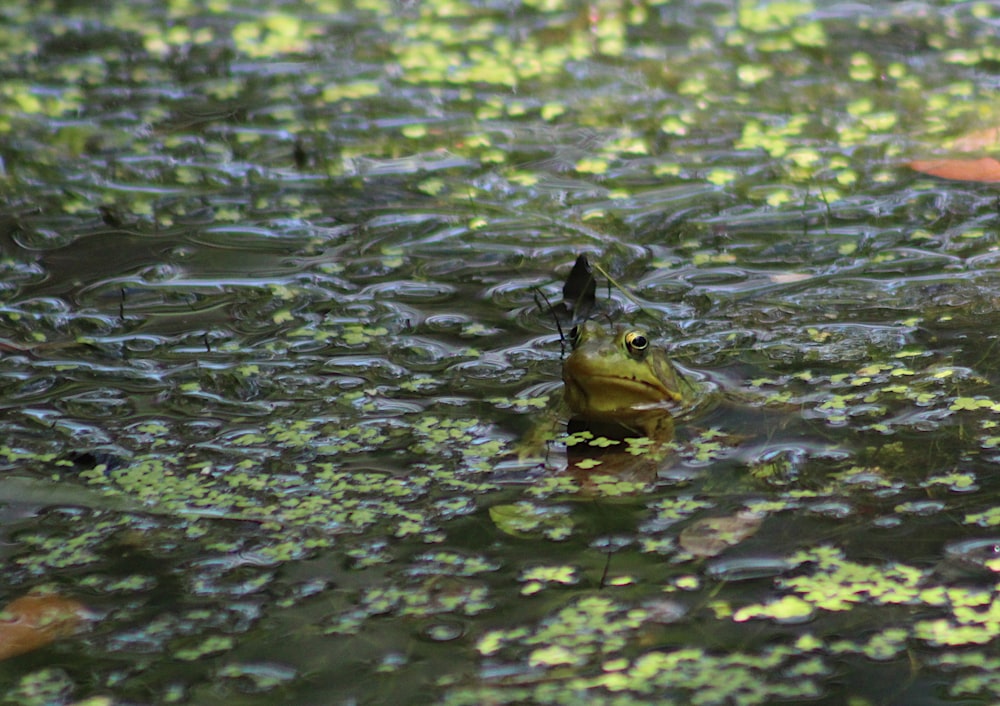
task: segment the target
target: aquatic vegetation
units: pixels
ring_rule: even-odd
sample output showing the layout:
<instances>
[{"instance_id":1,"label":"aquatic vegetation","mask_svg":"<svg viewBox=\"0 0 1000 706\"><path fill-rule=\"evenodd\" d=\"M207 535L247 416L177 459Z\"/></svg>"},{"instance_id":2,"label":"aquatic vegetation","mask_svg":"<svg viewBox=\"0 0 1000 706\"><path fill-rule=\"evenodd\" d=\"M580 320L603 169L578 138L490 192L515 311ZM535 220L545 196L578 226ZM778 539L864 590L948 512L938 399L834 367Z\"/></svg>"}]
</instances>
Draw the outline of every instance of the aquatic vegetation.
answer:
<instances>
[{"instance_id":1,"label":"aquatic vegetation","mask_svg":"<svg viewBox=\"0 0 1000 706\"><path fill-rule=\"evenodd\" d=\"M765 703L769 699L817 696L819 690L814 679L828 671L821 661L807 656L808 652L795 646L770 648L753 657L745 654L717 655L698 648L660 649L630 659L622 653L628 639L656 629L648 626L649 613L641 609L628 609L606 598L586 597L550 616L533 632L518 630L489 632L478 644L479 652L498 661L513 642L528 646L545 645L529 652L528 663L536 669L532 677L513 680L507 687L501 678L478 686L453 689L444 702L454 704L473 703L476 698L508 704L526 700L564 702L563 695L588 691L600 702L614 702L614 694L628 693L630 703L656 703L664 692L689 703ZM778 672L802 677L795 680L771 680L768 675Z\"/></svg>"},{"instance_id":2,"label":"aquatic vegetation","mask_svg":"<svg viewBox=\"0 0 1000 706\"><path fill-rule=\"evenodd\" d=\"M254 2L41 3L0 7L0 399L1 587L6 604L40 586L95 607L95 630L61 636L0 664L0 700L19 703L354 701L396 703L866 703L995 699L1000 606L995 599L999 428L996 193L973 179L989 177L996 144L996 5L984 2L871 3L847 9L807 0L726 3L525 1L521 4L300 0L269 6ZM595 321L639 326L677 363L725 389L731 401L678 424L670 442L546 430L538 464L519 462L516 444L559 395L560 338L545 308L578 253L587 252L623 287L601 289Z\"/></svg>"}]
</instances>

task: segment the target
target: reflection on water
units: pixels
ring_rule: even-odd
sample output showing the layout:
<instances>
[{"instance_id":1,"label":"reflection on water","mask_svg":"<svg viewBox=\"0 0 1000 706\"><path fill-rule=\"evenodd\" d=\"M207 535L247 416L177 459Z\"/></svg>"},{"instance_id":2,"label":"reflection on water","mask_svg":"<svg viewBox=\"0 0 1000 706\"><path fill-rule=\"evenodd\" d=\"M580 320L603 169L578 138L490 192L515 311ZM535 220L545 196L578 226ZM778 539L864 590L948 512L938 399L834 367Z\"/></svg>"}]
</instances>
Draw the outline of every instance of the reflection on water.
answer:
<instances>
[{"instance_id":1,"label":"reflection on water","mask_svg":"<svg viewBox=\"0 0 1000 706\"><path fill-rule=\"evenodd\" d=\"M998 459L996 193L986 186L922 178L899 167L990 119L997 10L990 3L826 5L807 3L397 3L300 0L276 6L170 3L24 5L0 10L0 190L0 537L2 603L42 588L86 605L94 618L85 631L0 664L0 694L11 703L70 703L97 697L139 703L534 703L538 702L895 703L995 699L995 464ZM540 299L555 300L577 254L586 252L629 291L599 285L600 319L639 324L680 363L719 380L725 401L682 423L665 458L565 472L564 461L601 459L558 435L544 465L517 465L514 448L560 399L560 338Z\"/></svg>"}]
</instances>

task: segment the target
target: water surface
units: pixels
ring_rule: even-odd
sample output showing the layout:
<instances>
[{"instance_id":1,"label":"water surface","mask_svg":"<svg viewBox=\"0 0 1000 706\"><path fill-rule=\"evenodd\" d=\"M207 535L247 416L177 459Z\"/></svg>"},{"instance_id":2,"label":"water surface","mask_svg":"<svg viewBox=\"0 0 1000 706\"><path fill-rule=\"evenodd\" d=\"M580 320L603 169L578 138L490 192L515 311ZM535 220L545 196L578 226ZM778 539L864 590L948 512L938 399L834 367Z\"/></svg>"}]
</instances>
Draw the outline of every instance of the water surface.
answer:
<instances>
[{"instance_id":1,"label":"water surface","mask_svg":"<svg viewBox=\"0 0 1000 706\"><path fill-rule=\"evenodd\" d=\"M996 125L997 9L992 3L629 2L168 2L43 2L0 9L0 405L0 601L49 590L85 603L92 617L80 633L0 664L0 693L8 703L830 703L989 703L997 698L997 414L997 193L992 185L938 180L908 170L906 161L945 154L950 139ZM563 473L564 443L554 442L548 467L522 467L511 458L517 442L560 396L560 335L539 294L554 301L577 254L586 253L626 289L600 285L601 317L645 328L680 363L720 382L732 400L679 427L674 454L642 474Z\"/></svg>"}]
</instances>

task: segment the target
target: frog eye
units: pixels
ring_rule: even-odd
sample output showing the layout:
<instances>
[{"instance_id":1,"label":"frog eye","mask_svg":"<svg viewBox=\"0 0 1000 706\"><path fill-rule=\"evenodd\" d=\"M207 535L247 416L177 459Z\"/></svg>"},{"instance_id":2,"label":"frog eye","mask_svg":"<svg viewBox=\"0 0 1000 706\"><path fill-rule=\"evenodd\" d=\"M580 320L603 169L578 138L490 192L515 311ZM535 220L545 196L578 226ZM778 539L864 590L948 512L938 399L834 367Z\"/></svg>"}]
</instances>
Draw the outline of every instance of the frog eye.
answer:
<instances>
[{"instance_id":1,"label":"frog eye","mask_svg":"<svg viewBox=\"0 0 1000 706\"><path fill-rule=\"evenodd\" d=\"M643 353L648 346L648 339L642 333L635 331L630 331L624 335L624 342L629 353L634 355Z\"/></svg>"},{"instance_id":2,"label":"frog eye","mask_svg":"<svg viewBox=\"0 0 1000 706\"><path fill-rule=\"evenodd\" d=\"M580 335L580 331L579 326L574 325L571 329L569 333L569 339L572 346L576 346L579 340Z\"/></svg>"}]
</instances>

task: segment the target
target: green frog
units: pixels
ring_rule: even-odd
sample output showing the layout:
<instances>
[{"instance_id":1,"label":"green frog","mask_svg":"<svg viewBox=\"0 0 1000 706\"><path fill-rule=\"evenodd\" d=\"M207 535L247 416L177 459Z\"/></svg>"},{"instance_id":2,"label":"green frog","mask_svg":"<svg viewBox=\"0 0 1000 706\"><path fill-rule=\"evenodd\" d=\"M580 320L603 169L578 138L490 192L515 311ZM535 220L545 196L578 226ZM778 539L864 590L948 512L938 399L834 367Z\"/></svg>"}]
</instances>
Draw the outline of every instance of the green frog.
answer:
<instances>
[{"instance_id":1,"label":"green frog","mask_svg":"<svg viewBox=\"0 0 1000 706\"><path fill-rule=\"evenodd\" d=\"M558 419L569 417L569 432L588 431L594 436L619 439L648 436L652 452L673 439L675 418L690 415L708 396L708 386L694 380L676 367L662 350L652 346L644 331L624 326L609 329L595 322L587 321L573 328L570 336L573 350L563 364L564 398L562 413L551 412L518 444L518 458L523 461L540 456L547 441L558 434ZM578 457L583 453L621 454L622 447L614 445L608 449L574 447L570 457ZM629 465L636 460L632 455L624 454ZM604 468L611 466L605 458Z\"/></svg>"},{"instance_id":2,"label":"green frog","mask_svg":"<svg viewBox=\"0 0 1000 706\"><path fill-rule=\"evenodd\" d=\"M563 366L564 398L573 418L585 424L614 425L641 433L655 442L669 441L673 437L674 418L690 412L704 394L702 386L687 377L667 357L665 352L652 346L646 334L640 330L620 325L610 331L596 322L587 321L574 328L571 334L573 349Z\"/></svg>"}]
</instances>

